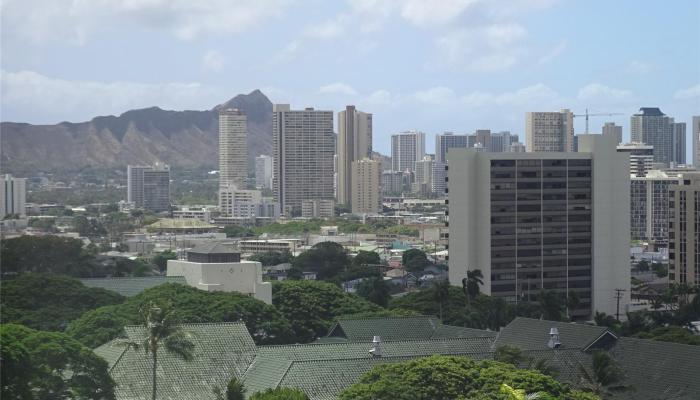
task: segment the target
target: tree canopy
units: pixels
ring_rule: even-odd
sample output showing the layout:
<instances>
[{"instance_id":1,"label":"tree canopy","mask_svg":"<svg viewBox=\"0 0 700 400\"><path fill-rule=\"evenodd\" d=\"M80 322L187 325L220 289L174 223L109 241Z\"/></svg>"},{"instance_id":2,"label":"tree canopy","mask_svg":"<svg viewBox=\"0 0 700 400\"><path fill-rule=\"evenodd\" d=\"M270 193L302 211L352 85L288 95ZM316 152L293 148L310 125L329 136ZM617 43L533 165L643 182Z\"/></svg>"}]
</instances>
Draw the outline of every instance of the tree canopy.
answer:
<instances>
[{"instance_id":1,"label":"tree canopy","mask_svg":"<svg viewBox=\"0 0 700 400\"><path fill-rule=\"evenodd\" d=\"M389 287L382 277L372 277L364 280L357 287L357 294L361 297L373 303L386 308L391 297Z\"/></svg>"},{"instance_id":2,"label":"tree canopy","mask_svg":"<svg viewBox=\"0 0 700 400\"><path fill-rule=\"evenodd\" d=\"M308 400L309 398L304 392L299 389L293 388L286 388L282 388L268 389L262 392L258 392L252 395L248 400Z\"/></svg>"},{"instance_id":3,"label":"tree canopy","mask_svg":"<svg viewBox=\"0 0 700 400\"><path fill-rule=\"evenodd\" d=\"M143 304L153 301L157 303L169 303L178 310L178 316L183 323L228 322L243 320L256 343L263 344L285 343L290 340L291 331L289 322L273 306L239 293L217 292L208 292L192 287L171 283L167 283L147 290L136 296L130 298L121 304L102 307L88 312L70 324L66 332L71 336L87 346L96 347L118 336L125 325L140 324L139 311Z\"/></svg>"},{"instance_id":4,"label":"tree canopy","mask_svg":"<svg viewBox=\"0 0 700 400\"><path fill-rule=\"evenodd\" d=\"M3 324L0 328L0 342L2 346L2 356L1 360L2 399L30 400L35 399L84 399L109 400L114 399L114 383L108 373L108 364L83 345L62 333L38 331L16 324Z\"/></svg>"},{"instance_id":5,"label":"tree canopy","mask_svg":"<svg viewBox=\"0 0 700 400\"><path fill-rule=\"evenodd\" d=\"M427 258L426 253L421 250L417 249L410 249L403 252L402 257L402 263L404 267L407 271L414 272L418 272L422 271L431 264Z\"/></svg>"},{"instance_id":6,"label":"tree canopy","mask_svg":"<svg viewBox=\"0 0 700 400\"><path fill-rule=\"evenodd\" d=\"M350 260L343 246L334 242L322 242L315 245L309 250L302 253L293 260L292 264L294 268L303 271L312 271L316 273L318 279L324 280L333 278L346 271L350 265Z\"/></svg>"},{"instance_id":7,"label":"tree canopy","mask_svg":"<svg viewBox=\"0 0 700 400\"><path fill-rule=\"evenodd\" d=\"M379 311L383 309L382 308L357 296L345 293L337 286L333 284L315 281L287 281L273 282L273 304L291 324L292 333L291 342L302 343L310 342L321 336L326 334L337 316Z\"/></svg>"},{"instance_id":8,"label":"tree canopy","mask_svg":"<svg viewBox=\"0 0 700 400\"><path fill-rule=\"evenodd\" d=\"M537 393L540 399L552 400L557 399L598 399L597 397L573 392L565 385L548 376L535 371L518 369L511 365L494 361L475 361L465 357L443 356L432 356L394 364L380 364L362 376L358 382L341 393L340 400L429 399L445 400L449 399L504 400L512 399L509 394L501 390L503 384L526 393Z\"/></svg>"},{"instance_id":9,"label":"tree canopy","mask_svg":"<svg viewBox=\"0 0 700 400\"><path fill-rule=\"evenodd\" d=\"M273 266L285 263L289 263L294 259L293 255L288 251L287 250L280 252L270 251L253 255L247 258L251 261L256 261L260 262L264 266Z\"/></svg>"},{"instance_id":10,"label":"tree canopy","mask_svg":"<svg viewBox=\"0 0 700 400\"><path fill-rule=\"evenodd\" d=\"M0 302L2 309L0 316L2 323L19 323L35 329L54 331L63 331L70 322L78 318L87 311L104 306L118 304L124 301L124 297L116 293L103 289L86 287L78 280L65 276L50 274L29 273L21 275L16 278L2 281L0 293Z\"/></svg>"}]
</instances>

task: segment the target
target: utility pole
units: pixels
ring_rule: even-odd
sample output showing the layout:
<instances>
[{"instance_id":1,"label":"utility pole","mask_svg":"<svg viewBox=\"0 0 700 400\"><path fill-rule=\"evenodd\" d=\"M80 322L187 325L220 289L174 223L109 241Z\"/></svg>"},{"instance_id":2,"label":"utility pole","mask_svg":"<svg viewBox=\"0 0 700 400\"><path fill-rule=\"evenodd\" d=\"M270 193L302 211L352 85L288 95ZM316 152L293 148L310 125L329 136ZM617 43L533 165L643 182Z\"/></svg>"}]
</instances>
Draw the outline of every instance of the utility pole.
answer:
<instances>
[{"instance_id":1,"label":"utility pole","mask_svg":"<svg viewBox=\"0 0 700 400\"><path fill-rule=\"evenodd\" d=\"M622 293L626 291L627 290L623 289L616 288L615 291L615 297L617 302L616 313L616 317L617 321L620 321L619 309L620 307L620 300L622 296Z\"/></svg>"}]
</instances>

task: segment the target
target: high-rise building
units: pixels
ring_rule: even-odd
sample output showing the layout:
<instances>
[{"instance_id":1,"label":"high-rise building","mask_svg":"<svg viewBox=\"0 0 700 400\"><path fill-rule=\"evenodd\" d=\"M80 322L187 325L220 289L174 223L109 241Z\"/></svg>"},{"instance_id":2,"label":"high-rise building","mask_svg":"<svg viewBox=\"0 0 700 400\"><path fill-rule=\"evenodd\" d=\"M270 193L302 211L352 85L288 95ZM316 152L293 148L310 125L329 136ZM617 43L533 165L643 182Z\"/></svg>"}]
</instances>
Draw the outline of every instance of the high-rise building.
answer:
<instances>
[{"instance_id":1,"label":"high-rise building","mask_svg":"<svg viewBox=\"0 0 700 400\"><path fill-rule=\"evenodd\" d=\"M248 172L247 163L247 117L243 111L236 109L224 109L219 112L219 187L225 187L231 184L235 185L240 189L246 189Z\"/></svg>"},{"instance_id":2,"label":"high-rise building","mask_svg":"<svg viewBox=\"0 0 700 400\"><path fill-rule=\"evenodd\" d=\"M352 214L374 214L379 213L382 209L381 178L381 162L365 158L365 159L352 161L352 200Z\"/></svg>"},{"instance_id":3,"label":"high-rise building","mask_svg":"<svg viewBox=\"0 0 700 400\"><path fill-rule=\"evenodd\" d=\"M416 161L415 172L415 179L413 183L413 192L425 197L429 197L433 195L433 182L435 162L432 156L424 156L422 160Z\"/></svg>"},{"instance_id":4,"label":"high-rise building","mask_svg":"<svg viewBox=\"0 0 700 400\"><path fill-rule=\"evenodd\" d=\"M699 172L680 174L678 184L670 186L669 201L670 210L669 223L669 279L673 282L694 285L700 284L700 222L700 176Z\"/></svg>"},{"instance_id":5,"label":"high-rise building","mask_svg":"<svg viewBox=\"0 0 700 400\"><path fill-rule=\"evenodd\" d=\"M435 135L435 160L439 163L446 163L446 156L448 149L457 148L464 148L473 147L468 144L468 135L456 135L450 132L445 132L445 133Z\"/></svg>"},{"instance_id":6,"label":"high-rise building","mask_svg":"<svg viewBox=\"0 0 700 400\"><path fill-rule=\"evenodd\" d=\"M686 123L673 123L673 150L672 161L678 164L686 164Z\"/></svg>"},{"instance_id":7,"label":"high-rise building","mask_svg":"<svg viewBox=\"0 0 700 400\"><path fill-rule=\"evenodd\" d=\"M303 110L291 110L288 104L273 105L273 143L274 151L273 174L273 187L275 198L280 204L285 215L296 216L301 214L302 200L334 200L334 178L333 169L335 150L335 135L333 131L333 111L318 111L310 107Z\"/></svg>"},{"instance_id":8,"label":"high-rise building","mask_svg":"<svg viewBox=\"0 0 700 400\"><path fill-rule=\"evenodd\" d=\"M692 135L692 150L693 164L696 168L700 168L700 116L693 116L692 119L691 133Z\"/></svg>"},{"instance_id":9,"label":"high-rise building","mask_svg":"<svg viewBox=\"0 0 700 400\"><path fill-rule=\"evenodd\" d=\"M255 159L256 187L263 189L272 189L273 173L273 157L266 155L259 155Z\"/></svg>"},{"instance_id":10,"label":"high-rise building","mask_svg":"<svg viewBox=\"0 0 700 400\"><path fill-rule=\"evenodd\" d=\"M630 201L628 156L615 152L615 138L598 135L581 135L579 152L499 153L479 152L474 149L459 149L448 153L449 245L449 277L451 285L460 285L469 270L481 270L484 277L482 291L510 302L534 299L542 289L554 291L564 297L575 291L581 300L580 306L568 313L577 318L589 318L597 311L612 314L616 313L615 288L626 289L620 303L621 311L629 300L630 271L629 266L629 211Z\"/></svg>"},{"instance_id":11,"label":"high-rise building","mask_svg":"<svg viewBox=\"0 0 700 400\"><path fill-rule=\"evenodd\" d=\"M628 153L630 160L630 176L642 177L646 176L647 172L652 169L654 161L654 150L653 146L640 143L627 143L625 144L621 144L617 146L617 151L623 153Z\"/></svg>"},{"instance_id":12,"label":"high-rise building","mask_svg":"<svg viewBox=\"0 0 700 400\"><path fill-rule=\"evenodd\" d=\"M602 128L602 135L613 135L616 139L618 144L622 143L623 137L622 126L618 126L613 122L606 122Z\"/></svg>"},{"instance_id":13,"label":"high-rise building","mask_svg":"<svg viewBox=\"0 0 700 400\"><path fill-rule=\"evenodd\" d=\"M170 173L168 165L159 164L152 166L135 166L129 165L127 168L127 201L134 204L134 207L141 208L155 212L169 211L170 207Z\"/></svg>"},{"instance_id":14,"label":"high-rise building","mask_svg":"<svg viewBox=\"0 0 700 400\"><path fill-rule=\"evenodd\" d=\"M674 139L674 120L661 112L659 108L643 107L638 114L634 114L631 118L631 142L643 143L654 147L654 162L658 163L662 163L668 166L674 159L676 143Z\"/></svg>"},{"instance_id":15,"label":"high-rise building","mask_svg":"<svg viewBox=\"0 0 700 400\"><path fill-rule=\"evenodd\" d=\"M559 112L528 112L526 115L526 146L528 152L567 152L574 151L574 138L573 113L567 109L563 109Z\"/></svg>"},{"instance_id":16,"label":"high-rise building","mask_svg":"<svg viewBox=\"0 0 700 400\"><path fill-rule=\"evenodd\" d=\"M335 201L332 199L308 199L302 201L301 206L301 216L304 218L333 218L335 215Z\"/></svg>"},{"instance_id":17,"label":"high-rise building","mask_svg":"<svg viewBox=\"0 0 700 400\"><path fill-rule=\"evenodd\" d=\"M425 155L425 133L416 131L410 131L397 134L391 135L392 143L391 153L392 161L392 169L396 171L413 171L415 167L415 162L423 159Z\"/></svg>"},{"instance_id":18,"label":"high-rise building","mask_svg":"<svg viewBox=\"0 0 700 400\"><path fill-rule=\"evenodd\" d=\"M650 170L643 176L631 176L630 189L630 219L631 239L649 242L658 245L665 245L668 241L669 201L669 189L671 185L678 183L678 178L669 176L661 170Z\"/></svg>"},{"instance_id":19,"label":"high-rise building","mask_svg":"<svg viewBox=\"0 0 700 400\"><path fill-rule=\"evenodd\" d=\"M491 133L490 136L490 140L489 151L494 152L511 152L511 145L519 141L519 136L511 134L509 131L501 131L503 132Z\"/></svg>"},{"instance_id":20,"label":"high-rise building","mask_svg":"<svg viewBox=\"0 0 700 400\"><path fill-rule=\"evenodd\" d=\"M385 195L400 195L403 191L403 179L404 173L401 171L386 170L382 172L382 193Z\"/></svg>"},{"instance_id":21,"label":"high-rise building","mask_svg":"<svg viewBox=\"0 0 700 400\"><path fill-rule=\"evenodd\" d=\"M2 183L0 183L0 217L4 218L11 215L14 216L22 217L26 216L26 178L16 178L11 175L7 174L2 176Z\"/></svg>"},{"instance_id":22,"label":"high-rise building","mask_svg":"<svg viewBox=\"0 0 700 400\"><path fill-rule=\"evenodd\" d=\"M225 217L245 219L252 219L262 217L276 219L279 215L279 204L273 201L271 198L262 196L262 192L258 190L252 190L238 189L234 184L219 189L219 209L221 214Z\"/></svg>"},{"instance_id":23,"label":"high-rise building","mask_svg":"<svg viewBox=\"0 0 700 400\"><path fill-rule=\"evenodd\" d=\"M356 185L351 182L352 170L352 162L366 158L370 158L372 154L372 114L359 111L355 109L355 106L349 105L345 110L338 113L338 128L339 130L337 144L337 202L350 206L353 198L352 190Z\"/></svg>"}]
</instances>

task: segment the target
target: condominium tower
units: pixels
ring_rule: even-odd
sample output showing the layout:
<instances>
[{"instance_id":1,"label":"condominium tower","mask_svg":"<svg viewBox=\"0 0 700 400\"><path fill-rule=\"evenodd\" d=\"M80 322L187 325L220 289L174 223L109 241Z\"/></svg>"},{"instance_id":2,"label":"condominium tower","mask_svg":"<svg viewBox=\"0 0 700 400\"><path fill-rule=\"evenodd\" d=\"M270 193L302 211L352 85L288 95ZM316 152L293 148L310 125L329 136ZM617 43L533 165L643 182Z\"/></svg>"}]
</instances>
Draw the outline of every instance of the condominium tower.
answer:
<instances>
[{"instance_id":1,"label":"condominium tower","mask_svg":"<svg viewBox=\"0 0 700 400\"><path fill-rule=\"evenodd\" d=\"M617 146L617 151L623 153L629 154L630 162L630 176L642 177L646 176L647 172L652 169L654 161L654 150L653 146L640 143L627 143L625 144L621 144Z\"/></svg>"},{"instance_id":2,"label":"condominium tower","mask_svg":"<svg viewBox=\"0 0 700 400\"><path fill-rule=\"evenodd\" d=\"M665 115L659 108L651 107L642 107L639 113L635 114L631 117L631 140L634 142L643 143L653 146L654 150L654 162L659 163L663 163L668 166L671 162L680 163L684 163L679 160L681 147L685 153L685 127L675 127L674 119ZM684 162L685 154L682 159Z\"/></svg>"},{"instance_id":3,"label":"condominium tower","mask_svg":"<svg viewBox=\"0 0 700 400\"><path fill-rule=\"evenodd\" d=\"M678 183L678 178L669 176L661 170L650 170L642 176L631 176L630 189L630 219L631 239L643 241L659 245L664 245L668 242L669 230L669 190L670 186Z\"/></svg>"},{"instance_id":4,"label":"condominium tower","mask_svg":"<svg viewBox=\"0 0 700 400\"><path fill-rule=\"evenodd\" d=\"M289 104L278 104L273 106L273 184L275 198L280 204L283 214L290 216L297 216L301 214L302 200L334 200L334 173L335 135L333 131L333 111L318 111L310 107L303 110L291 110Z\"/></svg>"},{"instance_id":5,"label":"condominium tower","mask_svg":"<svg viewBox=\"0 0 700 400\"><path fill-rule=\"evenodd\" d=\"M351 201L353 214L374 214L379 213L382 209L381 174L381 162L366 158L352 162L351 178L352 186L352 197Z\"/></svg>"},{"instance_id":6,"label":"condominium tower","mask_svg":"<svg viewBox=\"0 0 700 400\"><path fill-rule=\"evenodd\" d=\"M669 221L670 234L669 239L669 279L673 282L687 284L691 286L700 284L700 173L696 172L680 174L678 184L670 186L669 199L670 212Z\"/></svg>"},{"instance_id":7,"label":"condominium tower","mask_svg":"<svg viewBox=\"0 0 700 400\"><path fill-rule=\"evenodd\" d=\"M135 208L141 208L155 212L161 212L170 210L170 173L168 165L159 164L152 166L135 166L129 165L127 168L127 201L134 204Z\"/></svg>"},{"instance_id":8,"label":"condominium tower","mask_svg":"<svg viewBox=\"0 0 700 400\"><path fill-rule=\"evenodd\" d=\"M528 112L526 115L526 146L528 152L567 152L574 151L574 138L573 113L567 109L563 109L559 112Z\"/></svg>"},{"instance_id":9,"label":"condominium tower","mask_svg":"<svg viewBox=\"0 0 700 400\"><path fill-rule=\"evenodd\" d=\"M623 137L622 126L618 126L613 122L606 122L602 128L602 135L613 135L616 139L618 144L622 143Z\"/></svg>"},{"instance_id":10,"label":"condominium tower","mask_svg":"<svg viewBox=\"0 0 700 400\"><path fill-rule=\"evenodd\" d=\"M474 149L458 149L448 154L449 242L449 280L452 285L461 285L469 270L481 270L483 277L483 292L514 303L535 298L541 290L553 290L563 296L576 292L582 303L574 310L569 310L569 315L583 319L589 318L597 311L612 314L616 312L615 289L628 289L630 280L629 259L629 168L627 155L615 152L615 138L601 135L585 135L580 138L580 152L499 153L479 152ZM629 300L629 289L621 299L621 311Z\"/></svg>"},{"instance_id":11,"label":"condominium tower","mask_svg":"<svg viewBox=\"0 0 700 400\"><path fill-rule=\"evenodd\" d=\"M2 175L0 186L0 219L4 218L11 215L13 216L24 217L26 214L25 205L26 207L26 178L16 178L11 175Z\"/></svg>"},{"instance_id":12,"label":"condominium tower","mask_svg":"<svg viewBox=\"0 0 700 400\"><path fill-rule=\"evenodd\" d=\"M700 168L700 116L693 116L692 119L691 134L692 132L692 147L693 151L692 155L693 159L693 164L696 168Z\"/></svg>"},{"instance_id":13,"label":"condominium tower","mask_svg":"<svg viewBox=\"0 0 700 400\"><path fill-rule=\"evenodd\" d=\"M219 187L226 187L230 185L234 185L239 189L246 189L247 171L247 118L244 112L237 109L224 109L219 112Z\"/></svg>"},{"instance_id":14,"label":"condominium tower","mask_svg":"<svg viewBox=\"0 0 700 400\"><path fill-rule=\"evenodd\" d=\"M416 131L410 131L397 134L391 135L391 145L392 167L393 171L405 171L407 170L414 171L416 161L422 160L425 155L425 133Z\"/></svg>"},{"instance_id":15,"label":"condominium tower","mask_svg":"<svg viewBox=\"0 0 700 400\"><path fill-rule=\"evenodd\" d=\"M352 162L371 157L372 153L372 114L359 111L355 109L355 106L348 105L345 110L338 113L338 123L337 158L337 201L342 204L349 205L354 197L352 192L355 185L351 182L352 172Z\"/></svg>"},{"instance_id":16,"label":"condominium tower","mask_svg":"<svg viewBox=\"0 0 700 400\"><path fill-rule=\"evenodd\" d=\"M273 157L266 155L260 155L255 158L255 165L256 187L263 189L272 189L273 165Z\"/></svg>"}]
</instances>

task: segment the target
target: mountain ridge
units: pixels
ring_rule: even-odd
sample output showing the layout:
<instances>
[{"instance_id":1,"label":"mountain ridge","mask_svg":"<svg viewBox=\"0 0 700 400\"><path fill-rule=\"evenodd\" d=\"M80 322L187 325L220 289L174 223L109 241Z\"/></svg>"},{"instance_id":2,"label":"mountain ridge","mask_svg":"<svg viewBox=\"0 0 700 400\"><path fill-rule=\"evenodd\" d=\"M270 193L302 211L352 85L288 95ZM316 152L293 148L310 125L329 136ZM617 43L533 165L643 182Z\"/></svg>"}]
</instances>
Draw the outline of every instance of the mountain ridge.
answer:
<instances>
[{"instance_id":1,"label":"mountain ridge","mask_svg":"<svg viewBox=\"0 0 700 400\"><path fill-rule=\"evenodd\" d=\"M254 164L254 158L261 154L272 154L272 103L258 88L248 94L240 94L208 110L165 110L157 106L128 110L118 115L95 116L88 121L78 122L65 121L51 125L38 125L22 122L0 122L1 167L4 173L27 175L38 172L65 171L78 170L89 167L124 168L129 164L149 164L160 162L176 167L192 168L197 167L218 168L218 111L223 108L239 108L248 115L248 150L249 170Z\"/></svg>"}]
</instances>

